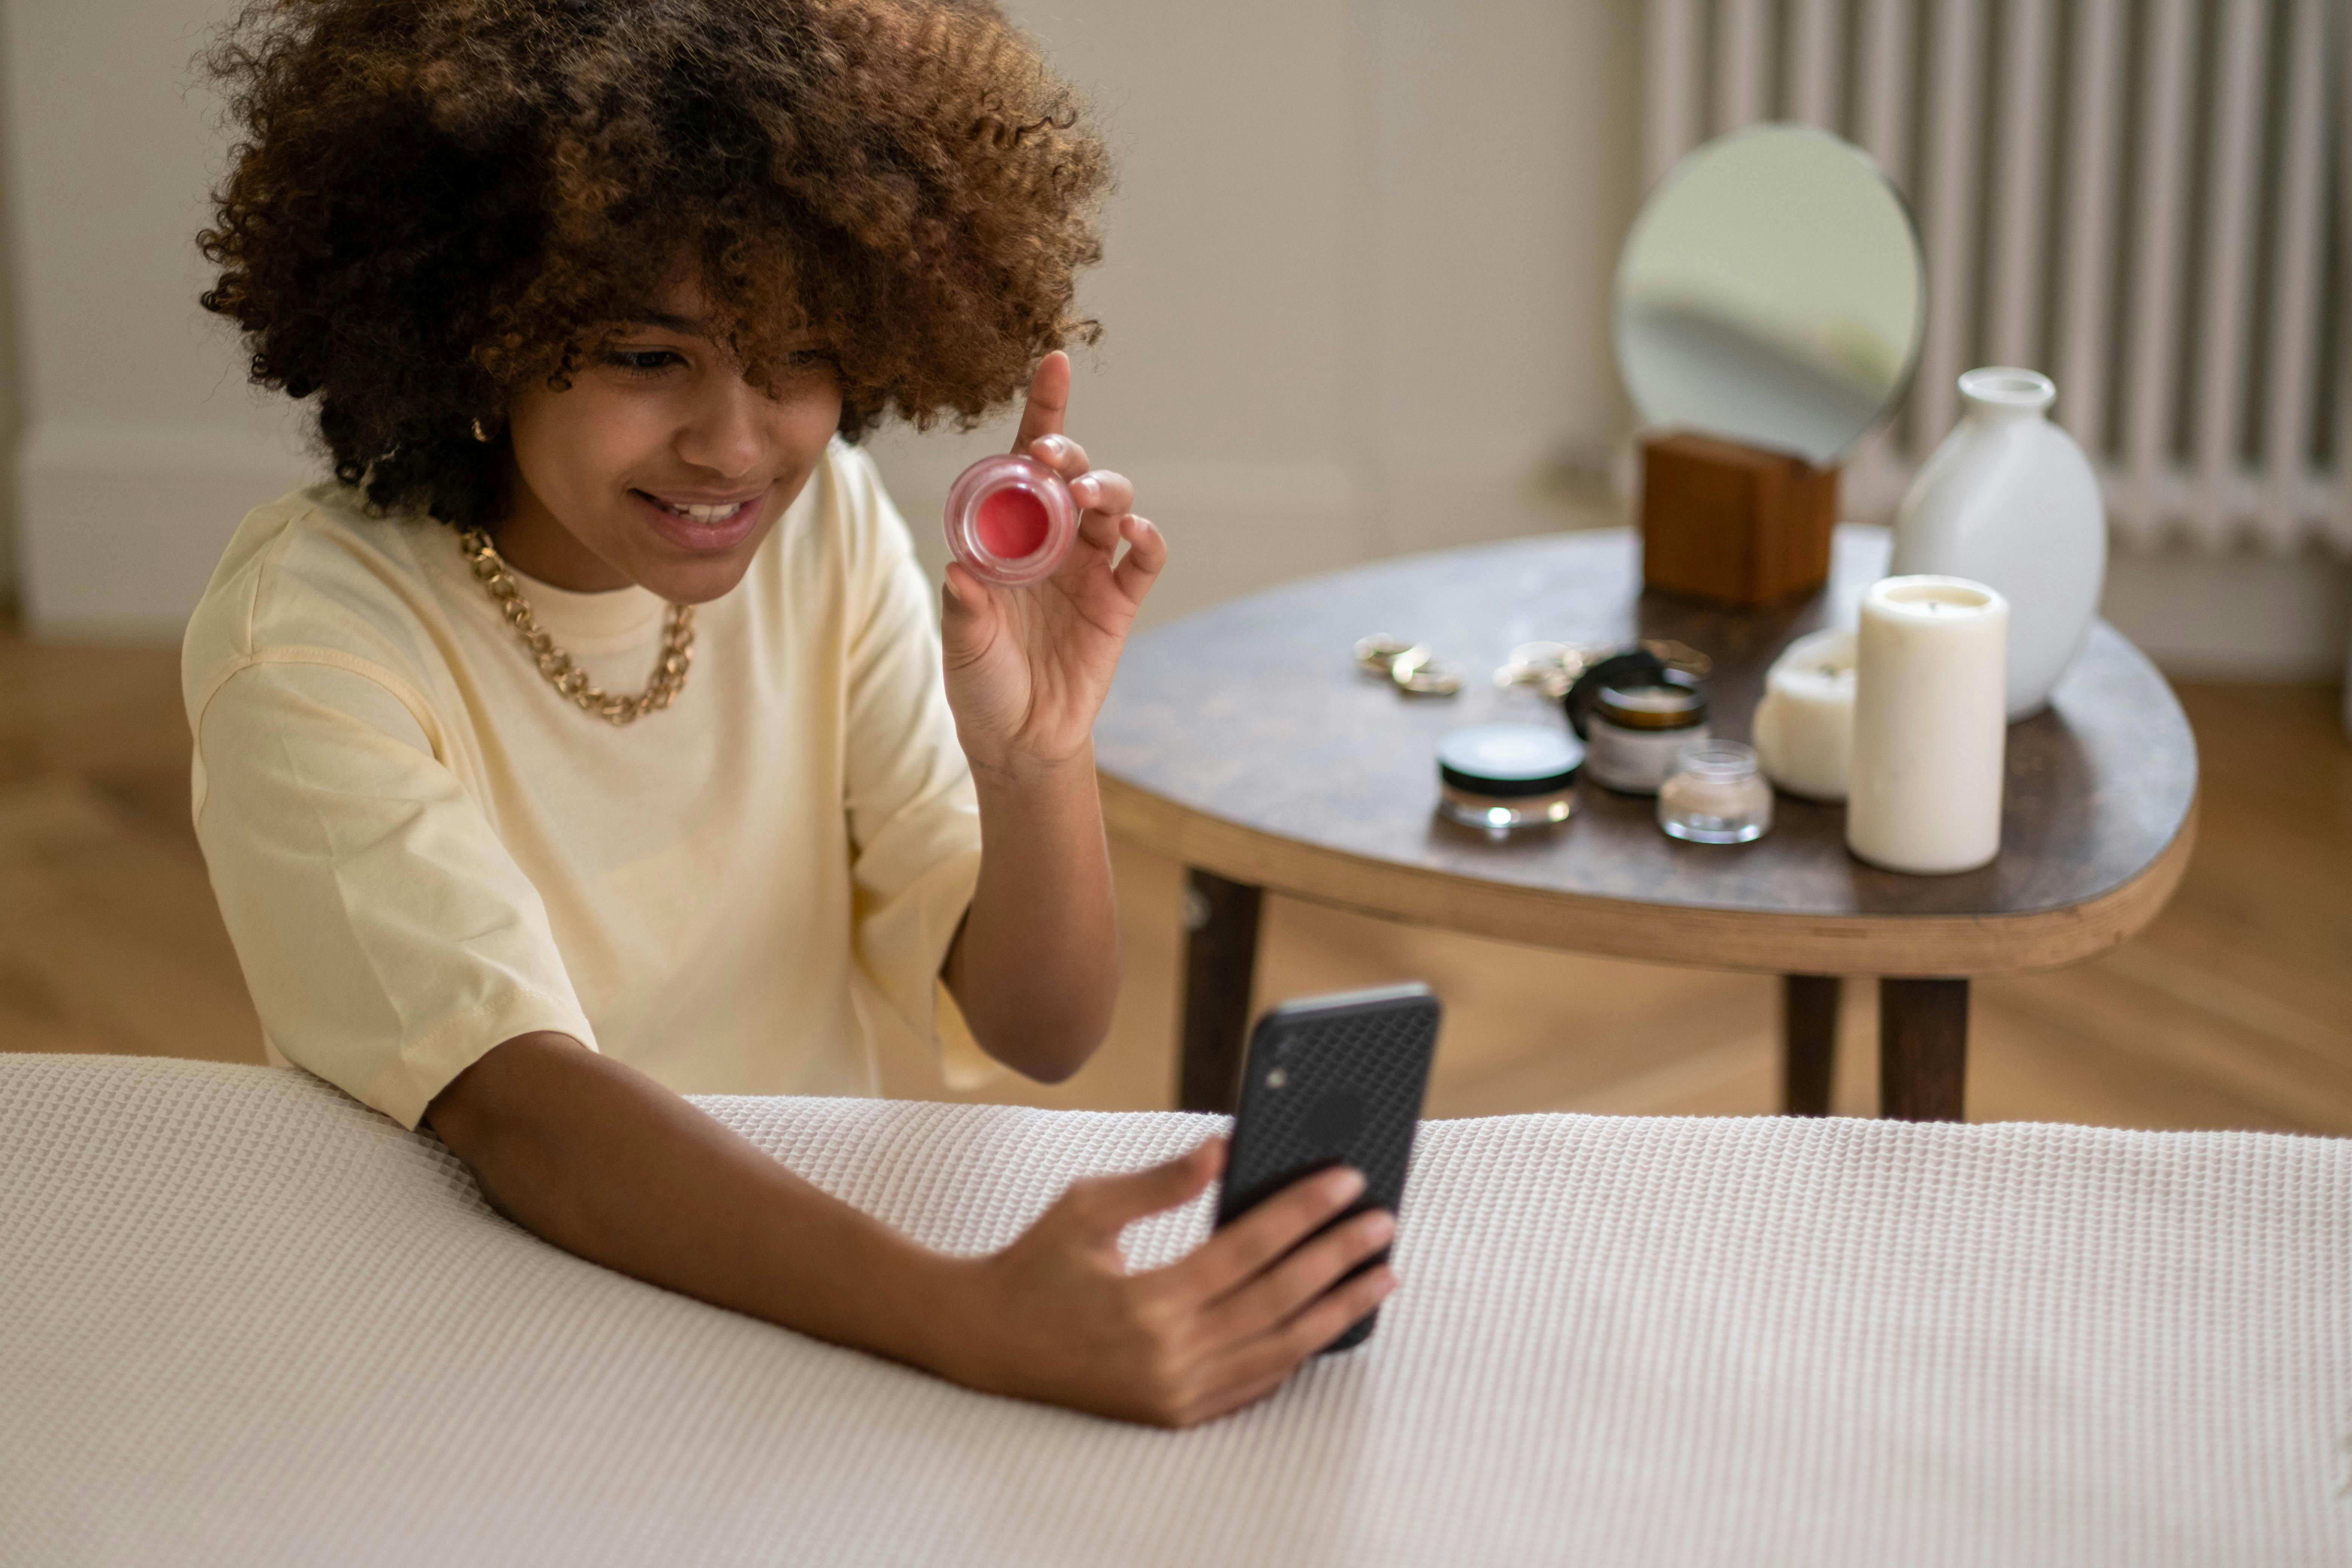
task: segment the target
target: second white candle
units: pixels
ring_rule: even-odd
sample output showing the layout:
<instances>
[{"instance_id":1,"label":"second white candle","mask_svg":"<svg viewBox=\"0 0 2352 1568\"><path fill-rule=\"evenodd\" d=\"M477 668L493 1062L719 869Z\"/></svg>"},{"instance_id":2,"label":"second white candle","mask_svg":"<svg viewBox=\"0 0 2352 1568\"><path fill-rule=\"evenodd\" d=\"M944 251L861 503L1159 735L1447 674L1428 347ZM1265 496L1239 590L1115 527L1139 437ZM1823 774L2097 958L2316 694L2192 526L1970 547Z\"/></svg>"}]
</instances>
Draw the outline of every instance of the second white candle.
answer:
<instances>
[{"instance_id":1,"label":"second white candle","mask_svg":"<svg viewBox=\"0 0 2352 1568\"><path fill-rule=\"evenodd\" d=\"M1857 633L1854 722L1847 824L1847 845L1858 858L1889 869L1919 875L1970 870L1990 862L1999 851L2007 723L2004 701L2008 605L2002 595L1984 584L1955 577L1916 575L1885 579L1870 586L1863 599Z\"/></svg>"},{"instance_id":2,"label":"second white candle","mask_svg":"<svg viewBox=\"0 0 2352 1568\"><path fill-rule=\"evenodd\" d=\"M1847 797L1852 752L1855 637L1852 629L1832 629L1797 640L1783 652L1767 673L1767 693L1753 715L1752 736L1761 769L1773 783L1791 795L1821 802L1840 802Z\"/></svg>"}]
</instances>

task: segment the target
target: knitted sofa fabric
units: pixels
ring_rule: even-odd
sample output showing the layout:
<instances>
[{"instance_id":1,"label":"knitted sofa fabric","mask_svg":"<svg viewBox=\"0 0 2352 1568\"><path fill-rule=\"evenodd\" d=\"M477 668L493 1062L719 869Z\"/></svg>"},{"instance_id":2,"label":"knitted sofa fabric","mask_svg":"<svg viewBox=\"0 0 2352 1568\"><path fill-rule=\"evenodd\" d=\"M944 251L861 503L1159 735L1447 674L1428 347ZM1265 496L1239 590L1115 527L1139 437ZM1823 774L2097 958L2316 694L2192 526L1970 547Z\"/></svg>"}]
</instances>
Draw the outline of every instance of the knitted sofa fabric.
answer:
<instances>
[{"instance_id":1,"label":"knitted sofa fabric","mask_svg":"<svg viewBox=\"0 0 2352 1568\"><path fill-rule=\"evenodd\" d=\"M2154 1134L2051 1125L1528 1116L1424 1124L1396 1255L1402 1284L1367 1348L1317 1362L1259 1407L1194 1431L1167 1434L986 1395L675 1296L573 1258L493 1215L454 1157L299 1073L147 1059L0 1055L0 1563L1272 1564L1609 1563L2337 1564L2352 1559L2352 1142L2255 1134ZM972 1252L1009 1241L1074 1177L1164 1159L1218 1126L1212 1118L854 1100L712 1099L701 1103L794 1170L937 1247ZM1206 1201L1129 1234L1139 1266L1170 1259L1203 1234Z\"/></svg>"}]
</instances>

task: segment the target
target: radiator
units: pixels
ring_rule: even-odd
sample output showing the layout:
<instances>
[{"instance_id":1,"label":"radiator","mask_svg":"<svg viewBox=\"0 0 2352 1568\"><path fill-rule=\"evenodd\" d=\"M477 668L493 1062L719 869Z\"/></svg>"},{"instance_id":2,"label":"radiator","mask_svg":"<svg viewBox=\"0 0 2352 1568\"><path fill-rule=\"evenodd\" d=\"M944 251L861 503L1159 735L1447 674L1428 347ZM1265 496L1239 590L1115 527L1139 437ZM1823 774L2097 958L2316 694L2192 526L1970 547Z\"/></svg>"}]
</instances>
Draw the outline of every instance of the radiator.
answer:
<instances>
[{"instance_id":1,"label":"radiator","mask_svg":"<svg viewBox=\"0 0 2352 1568\"><path fill-rule=\"evenodd\" d=\"M2352 556L2352 276L2347 273L2345 165L2352 142L2340 100L2346 30L2339 0L1647 0L1643 155L1650 182L1706 138L1760 120L1804 121L1869 149L1914 204L1927 257L1930 293L1924 357L1906 407L1850 458L1843 479L1851 514L1890 517L1914 468L1957 417L1956 375L1974 364L2006 363L2045 369L2060 388L2057 415L2099 466L2118 543L2147 547L2186 541L2213 551L2251 545L2284 554L2320 545Z\"/></svg>"}]
</instances>

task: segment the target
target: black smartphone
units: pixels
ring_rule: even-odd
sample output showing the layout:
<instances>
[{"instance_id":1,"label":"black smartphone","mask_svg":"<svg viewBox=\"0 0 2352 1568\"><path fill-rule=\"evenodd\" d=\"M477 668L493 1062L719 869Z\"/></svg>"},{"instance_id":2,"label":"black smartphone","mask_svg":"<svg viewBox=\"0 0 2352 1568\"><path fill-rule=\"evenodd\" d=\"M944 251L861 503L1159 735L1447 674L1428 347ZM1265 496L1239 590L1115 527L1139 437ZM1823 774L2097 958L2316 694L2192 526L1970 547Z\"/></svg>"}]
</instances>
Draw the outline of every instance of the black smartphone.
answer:
<instances>
[{"instance_id":1,"label":"black smartphone","mask_svg":"<svg viewBox=\"0 0 2352 1568\"><path fill-rule=\"evenodd\" d=\"M1216 1222L1220 1228L1301 1178L1339 1163L1352 1166L1365 1176L1365 1191L1331 1226L1372 1208L1399 1212L1440 1022L1440 1004L1425 984L1410 984L1298 1000L1274 1008L1260 1018L1251 1036ZM1377 1315L1369 1314L1324 1349L1326 1352L1353 1348L1370 1337ZM1386 1259L1386 1249L1354 1272Z\"/></svg>"}]
</instances>

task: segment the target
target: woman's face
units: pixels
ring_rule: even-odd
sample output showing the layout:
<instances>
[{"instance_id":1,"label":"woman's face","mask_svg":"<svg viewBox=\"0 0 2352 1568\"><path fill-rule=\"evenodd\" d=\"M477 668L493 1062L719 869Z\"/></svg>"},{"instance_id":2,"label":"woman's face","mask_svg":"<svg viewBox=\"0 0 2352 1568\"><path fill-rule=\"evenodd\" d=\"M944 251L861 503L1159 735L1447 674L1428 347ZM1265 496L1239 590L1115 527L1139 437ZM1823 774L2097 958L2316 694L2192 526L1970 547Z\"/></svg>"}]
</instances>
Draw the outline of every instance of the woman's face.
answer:
<instances>
[{"instance_id":1,"label":"woman's face","mask_svg":"<svg viewBox=\"0 0 2352 1568\"><path fill-rule=\"evenodd\" d=\"M787 357L772 395L751 384L723 349L705 335L700 289L687 282L675 288L639 321L622 324L591 353L562 391L537 383L516 389L509 401L511 505L496 535L500 552L520 572L562 588L593 592L637 584L673 603L699 604L724 595L741 579L762 540L815 469L840 419L842 399L829 362L806 349Z\"/></svg>"}]
</instances>

